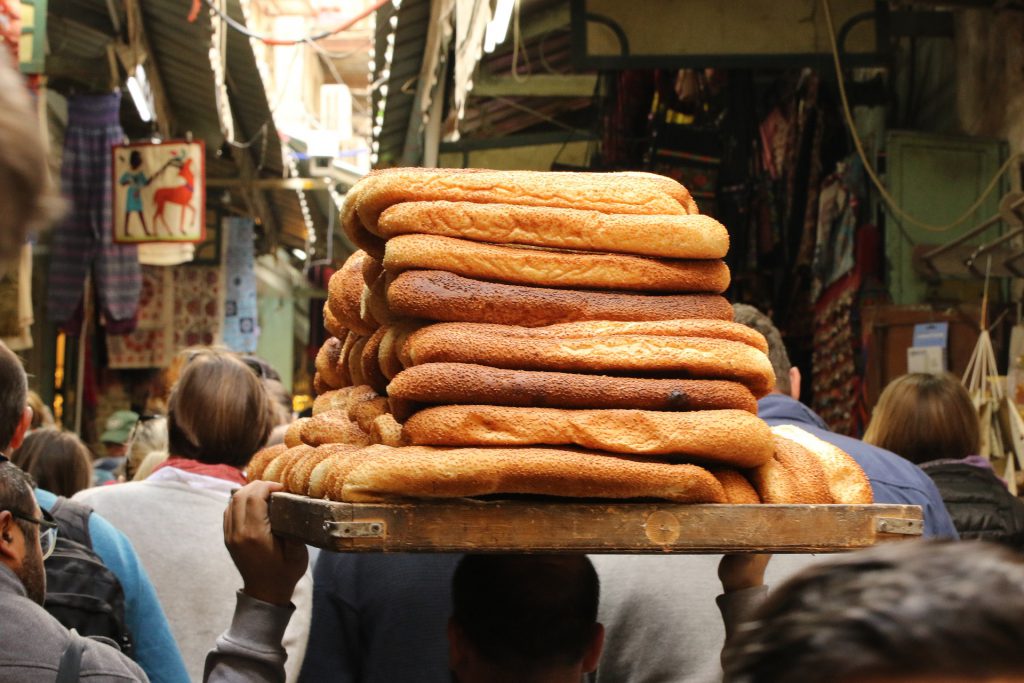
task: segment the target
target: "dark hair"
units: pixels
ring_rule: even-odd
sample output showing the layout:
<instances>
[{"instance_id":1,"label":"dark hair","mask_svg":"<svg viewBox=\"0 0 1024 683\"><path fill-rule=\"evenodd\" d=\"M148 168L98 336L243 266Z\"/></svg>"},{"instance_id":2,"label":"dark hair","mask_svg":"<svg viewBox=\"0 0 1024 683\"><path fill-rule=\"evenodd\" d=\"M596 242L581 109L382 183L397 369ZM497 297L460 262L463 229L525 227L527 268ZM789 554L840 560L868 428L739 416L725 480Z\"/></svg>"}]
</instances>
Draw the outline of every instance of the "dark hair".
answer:
<instances>
[{"instance_id":1,"label":"dark hair","mask_svg":"<svg viewBox=\"0 0 1024 683\"><path fill-rule=\"evenodd\" d=\"M75 434L54 429L43 429L28 434L21 446L12 453L11 461L30 474L36 481L39 487L60 496L70 497L91 485L92 477L92 457L87 447Z\"/></svg>"},{"instance_id":2,"label":"dark hair","mask_svg":"<svg viewBox=\"0 0 1024 683\"><path fill-rule=\"evenodd\" d=\"M887 544L823 563L799 573L777 589L722 654L726 683L828 683L878 677L898 680L935 675L980 679L1024 671L1024 558L993 545L976 542L944 543L930 540Z\"/></svg>"},{"instance_id":3,"label":"dark hair","mask_svg":"<svg viewBox=\"0 0 1024 683\"><path fill-rule=\"evenodd\" d=\"M12 463L6 462L0 462L0 510L7 510L29 516L33 514L35 506L34 490L35 486L31 476ZM27 538L34 538L36 531L32 528L36 525L16 517L14 518Z\"/></svg>"},{"instance_id":4,"label":"dark hair","mask_svg":"<svg viewBox=\"0 0 1024 683\"><path fill-rule=\"evenodd\" d=\"M774 370L776 390L788 394L792 391L789 374L792 366L780 333L770 318L752 305L733 303L734 321L749 327L761 333L766 339L768 346L768 356Z\"/></svg>"},{"instance_id":5,"label":"dark hair","mask_svg":"<svg viewBox=\"0 0 1024 683\"><path fill-rule=\"evenodd\" d=\"M599 593L598 577L590 560L582 555L467 555L458 563L453 580L453 620L461 629L466 639L480 656L495 666L509 670L533 673L555 666L573 665L582 659L595 634Z\"/></svg>"},{"instance_id":6,"label":"dark hair","mask_svg":"<svg viewBox=\"0 0 1024 683\"><path fill-rule=\"evenodd\" d=\"M936 374L912 373L895 378L881 393L864 436L864 441L893 452L917 464L940 459L961 459L980 452L980 420L969 394L958 378L949 373Z\"/></svg>"},{"instance_id":7,"label":"dark hair","mask_svg":"<svg viewBox=\"0 0 1024 683\"><path fill-rule=\"evenodd\" d=\"M262 383L253 371L234 354L214 349L205 349L193 353L186 363L170 396L167 419L168 435L168 449L171 455L189 458L211 464L226 464L241 468L247 464L255 452L265 445L271 430L269 399Z\"/></svg>"},{"instance_id":8,"label":"dark hair","mask_svg":"<svg viewBox=\"0 0 1024 683\"><path fill-rule=\"evenodd\" d=\"M0 450L4 450L10 445L21 419L27 404L27 377L20 359L4 344L0 341Z\"/></svg>"}]
</instances>

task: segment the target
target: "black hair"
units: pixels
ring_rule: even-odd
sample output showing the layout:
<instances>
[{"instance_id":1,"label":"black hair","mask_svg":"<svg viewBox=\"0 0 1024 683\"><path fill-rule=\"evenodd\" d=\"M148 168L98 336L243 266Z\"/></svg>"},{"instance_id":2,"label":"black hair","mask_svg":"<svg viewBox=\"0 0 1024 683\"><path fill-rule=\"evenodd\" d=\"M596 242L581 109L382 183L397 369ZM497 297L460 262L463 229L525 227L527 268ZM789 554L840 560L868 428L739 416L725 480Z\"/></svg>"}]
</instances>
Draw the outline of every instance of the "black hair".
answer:
<instances>
[{"instance_id":1,"label":"black hair","mask_svg":"<svg viewBox=\"0 0 1024 683\"><path fill-rule=\"evenodd\" d=\"M27 516L33 516L35 505L35 499L34 495L35 483L30 475L15 465L9 462L0 462L0 511L5 510ZM34 538L36 531L32 528L36 526L15 516L15 520L27 538Z\"/></svg>"},{"instance_id":2,"label":"black hair","mask_svg":"<svg viewBox=\"0 0 1024 683\"><path fill-rule=\"evenodd\" d=\"M453 578L453 620L478 655L493 665L510 671L535 672L555 666L567 666L580 662L595 634L599 596L599 581L592 562L584 555L467 555L459 562Z\"/></svg>"},{"instance_id":3,"label":"black hair","mask_svg":"<svg viewBox=\"0 0 1024 683\"><path fill-rule=\"evenodd\" d=\"M20 360L6 345L0 342L0 450L5 450L10 445L21 419L27 404L27 376Z\"/></svg>"},{"instance_id":4,"label":"black hair","mask_svg":"<svg viewBox=\"0 0 1024 683\"><path fill-rule=\"evenodd\" d=\"M874 678L900 680L911 677L936 676L983 680L1024 670L1024 558L993 545L976 542L907 542L884 545L805 569L778 588L726 648L723 657L726 683L836 683Z\"/></svg>"}]
</instances>

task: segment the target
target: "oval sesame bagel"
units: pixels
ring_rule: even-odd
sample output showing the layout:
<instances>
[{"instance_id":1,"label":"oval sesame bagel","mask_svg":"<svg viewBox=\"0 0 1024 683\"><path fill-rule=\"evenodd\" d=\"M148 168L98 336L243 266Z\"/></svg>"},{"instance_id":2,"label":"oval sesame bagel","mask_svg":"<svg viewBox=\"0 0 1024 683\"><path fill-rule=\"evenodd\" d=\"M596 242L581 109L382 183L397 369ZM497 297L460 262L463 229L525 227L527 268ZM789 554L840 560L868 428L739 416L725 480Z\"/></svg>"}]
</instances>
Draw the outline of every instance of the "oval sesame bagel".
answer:
<instances>
[{"instance_id":1,"label":"oval sesame bagel","mask_svg":"<svg viewBox=\"0 0 1024 683\"><path fill-rule=\"evenodd\" d=\"M495 244L507 244L681 259L721 259L729 249L729 232L720 222L707 215L641 215L611 214L579 209L583 207L554 208L456 202L410 202L392 205L380 217L378 231L385 239L408 234L427 234Z\"/></svg>"},{"instance_id":2,"label":"oval sesame bagel","mask_svg":"<svg viewBox=\"0 0 1024 683\"><path fill-rule=\"evenodd\" d=\"M565 498L660 499L678 503L726 503L723 487L707 469L694 465L661 463L578 450L541 448L490 448L442 449L412 446L381 451L365 458L346 473L342 490L342 500L355 503L384 502L399 499L442 499L504 494L522 494L552 496Z\"/></svg>"},{"instance_id":3,"label":"oval sesame bagel","mask_svg":"<svg viewBox=\"0 0 1024 683\"><path fill-rule=\"evenodd\" d=\"M620 254L571 252L529 247L500 246L432 235L410 234L389 239L383 264L392 275L408 270L441 270L480 280L547 287L662 292L696 292L723 293L728 287L730 278L728 266L719 259L695 260L668 260Z\"/></svg>"},{"instance_id":4,"label":"oval sesame bagel","mask_svg":"<svg viewBox=\"0 0 1024 683\"><path fill-rule=\"evenodd\" d=\"M763 421L746 411L728 410L673 412L634 410L579 410L472 405L430 407L417 413L404 422L403 434L413 445L454 446L494 446L567 445L631 455L656 455L675 460L698 460L744 467L756 467L771 459L774 449L771 432Z\"/></svg>"},{"instance_id":5,"label":"oval sesame bagel","mask_svg":"<svg viewBox=\"0 0 1024 683\"><path fill-rule=\"evenodd\" d=\"M817 457L809 450L797 442L773 433L774 451L773 456L765 463L749 471L750 481L765 504L830 504L837 502L831 494L823 468Z\"/></svg>"},{"instance_id":6,"label":"oval sesame bagel","mask_svg":"<svg viewBox=\"0 0 1024 683\"><path fill-rule=\"evenodd\" d=\"M506 369L575 372L590 374L621 374L629 376L656 374L661 378L730 380L744 384L760 399L774 388L775 378L770 361L764 353L745 344L731 340L683 337L627 335L569 339L540 339L505 337L465 329L457 331L431 326L413 333L405 343L401 354L414 365L443 362L476 364Z\"/></svg>"},{"instance_id":7,"label":"oval sesame bagel","mask_svg":"<svg viewBox=\"0 0 1024 683\"><path fill-rule=\"evenodd\" d=\"M362 224L369 232L379 236L378 219L387 207L406 202L442 201L471 203L581 209L613 214L678 215L697 211L686 189L671 179L643 173L627 174L479 170L469 173L454 173L428 169L392 169L389 173L369 176L361 180L355 206ZM688 200L685 206L679 199L684 197Z\"/></svg>"},{"instance_id":8,"label":"oval sesame bagel","mask_svg":"<svg viewBox=\"0 0 1024 683\"><path fill-rule=\"evenodd\" d=\"M315 359L315 368L325 386L331 389L338 389L349 385L351 381L346 365L341 362L341 351L345 342L335 337L330 337L322 346Z\"/></svg>"},{"instance_id":9,"label":"oval sesame bagel","mask_svg":"<svg viewBox=\"0 0 1024 683\"><path fill-rule=\"evenodd\" d=\"M341 324L331 311L329 303L325 300L323 308L324 327L328 333L340 339L344 339L348 333L348 329Z\"/></svg>"},{"instance_id":10,"label":"oval sesame bagel","mask_svg":"<svg viewBox=\"0 0 1024 683\"><path fill-rule=\"evenodd\" d=\"M749 504L760 504L761 500L756 490L747 478L737 470L729 468L717 467L709 469L722 485L725 491L727 502L732 505Z\"/></svg>"},{"instance_id":11,"label":"oval sesame bagel","mask_svg":"<svg viewBox=\"0 0 1024 683\"><path fill-rule=\"evenodd\" d=\"M847 504L872 504L873 494L870 482L860 465L847 453L841 449L794 425L779 425L771 428L774 434L798 443L816 456L823 469L829 490L836 503Z\"/></svg>"},{"instance_id":12,"label":"oval sesame bagel","mask_svg":"<svg viewBox=\"0 0 1024 683\"><path fill-rule=\"evenodd\" d=\"M289 446L284 443L266 447L254 454L246 467L246 480L253 481L261 479L264 471L271 462L288 450Z\"/></svg>"},{"instance_id":13,"label":"oval sesame bagel","mask_svg":"<svg viewBox=\"0 0 1024 683\"><path fill-rule=\"evenodd\" d=\"M605 409L610 408L675 411L725 409L738 409L757 414L756 400L748 388L737 382L710 380L648 379L554 372L508 370L472 364L454 363L427 363L406 369L394 377L386 389L390 398L430 405L479 404L530 407L577 408Z\"/></svg>"},{"instance_id":14,"label":"oval sesame bagel","mask_svg":"<svg viewBox=\"0 0 1024 683\"><path fill-rule=\"evenodd\" d=\"M380 366L379 353L381 341L387 331L387 327L379 327L375 333L368 338L360 354L360 364L364 383L370 386L379 394L384 394L389 379L384 375Z\"/></svg>"},{"instance_id":15,"label":"oval sesame bagel","mask_svg":"<svg viewBox=\"0 0 1024 683\"><path fill-rule=\"evenodd\" d=\"M359 428L357 424L349 419L345 410L330 410L311 418L303 426L301 430L302 442L313 447L332 443L342 443L362 446L369 445L369 436Z\"/></svg>"},{"instance_id":16,"label":"oval sesame bagel","mask_svg":"<svg viewBox=\"0 0 1024 683\"><path fill-rule=\"evenodd\" d=\"M284 436L284 443L287 447L292 448L303 444L301 436L302 430L311 418L299 418L290 424L287 429Z\"/></svg>"},{"instance_id":17,"label":"oval sesame bagel","mask_svg":"<svg viewBox=\"0 0 1024 683\"><path fill-rule=\"evenodd\" d=\"M361 312L361 302L364 285L362 273L363 262L367 255L362 251L356 251L348 258L340 269L333 274L328 283L328 305L338 324L358 334L366 336L371 335L376 328L364 321Z\"/></svg>"},{"instance_id":18,"label":"oval sesame bagel","mask_svg":"<svg viewBox=\"0 0 1024 683\"><path fill-rule=\"evenodd\" d=\"M645 336L689 337L727 340L743 343L767 354L768 350L767 342L761 333L743 324L722 320L686 319L682 320L630 321L584 321L536 327L479 323L437 323L429 327L436 333L455 335L465 332L498 336L537 339L571 339L634 335ZM408 325L406 337L420 329L426 329L427 325Z\"/></svg>"},{"instance_id":19,"label":"oval sesame bagel","mask_svg":"<svg viewBox=\"0 0 1024 683\"><path fill-rule=\"evenodd\" d=\"M533 327L578 320L661 320L685 318L732 320L732 308L723 296L709 294L645 295L520 286L475 280L440 271L407 271L396 277L387 290L388 307L397 315L443 321L493 323Z\"/></svg>"},{"instance_id":20,"label":"oval sesame bagel","mask_svg":"<svg viewBox=\"0 0 1024 683\"><path fill-rule=\"evenodd\" d=\"M359 196L365 184L361 181L353 185L346 194L340 210L340 220L343 231L350 241L361 250L378 260L383 258L385 250L385 240L378 236L369 232L362 223L357 212L357 205Z\"/></svg>"}]
</instances>

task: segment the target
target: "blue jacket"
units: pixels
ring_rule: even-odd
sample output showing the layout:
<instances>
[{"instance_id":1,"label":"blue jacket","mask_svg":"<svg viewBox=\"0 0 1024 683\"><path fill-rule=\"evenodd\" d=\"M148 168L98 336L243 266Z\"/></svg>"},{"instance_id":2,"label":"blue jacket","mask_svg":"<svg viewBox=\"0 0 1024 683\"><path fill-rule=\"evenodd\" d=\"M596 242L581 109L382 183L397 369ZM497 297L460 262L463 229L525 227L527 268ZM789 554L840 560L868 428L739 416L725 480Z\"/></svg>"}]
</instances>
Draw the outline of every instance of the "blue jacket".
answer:
<instances>
[{"instance_id":1,"label":"blue jacket","mask_svg":"<svg viewBox=\"0 0 1024 683\"><path fill-rule=\"evenodd\" d=\"M125 618L133 640L135 660L153 683L189 683L189 678L183 660L153 586L129 540L98 514L94 513L89 516L89 531L94 551L121 583L125 594ZM35 492L37 501L41 508L49 511L58 499L53 493L37 488Z\"/></svg>"},{"instance_id":2,"label":"blue jacket","mask_svg":"<svg viewBox=\"0 0 1024 683\"><path fill-rule=\"evenodd\" d=\"M876 503L922 505L924 514L924 536L958 539L958 535L937 488L931 479L916 465L891 452L849 437L829 431L821 418L808 407L786 395L774 393L766 396L758 401L758 415L770 425L790 424L795 425L838 447L852 456L862 468L870 480Z\"/></svg>"}]
</instances>

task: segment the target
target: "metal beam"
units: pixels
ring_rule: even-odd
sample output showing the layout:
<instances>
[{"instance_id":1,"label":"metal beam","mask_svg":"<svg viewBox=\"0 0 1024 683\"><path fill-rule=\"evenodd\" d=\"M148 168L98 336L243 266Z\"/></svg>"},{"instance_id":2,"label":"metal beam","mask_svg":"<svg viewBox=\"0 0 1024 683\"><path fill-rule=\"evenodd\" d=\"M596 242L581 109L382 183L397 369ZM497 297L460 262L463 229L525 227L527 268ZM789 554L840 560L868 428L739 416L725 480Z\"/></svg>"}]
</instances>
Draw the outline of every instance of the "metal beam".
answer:
<instances>
[{"instance_id":1,"label":"metal beam","mask_svg":"<svg viewBox=\"0 0 1024 683\"><path fill-rule=\"evenodd\" d=\"M509 76L482 76L475 84L471 94L475 97L590 97L594 94L598 78L597 74L567 74L563 75L547 74L533 74L520 82Z\"/></svg>"},{"instance_id":2,"label":"metal beam","mask_svg":"<svg viewBox=\"0 0 1024 683\"><path fill-rule=\"evenodd\" d=\"M207 178L207 188L228 188L249 187L255 190L307 191L328 189L334 182L333 178L316 177L312 178L253 178L247 182L240 178Z\"/></svg>"}]
</instances>

